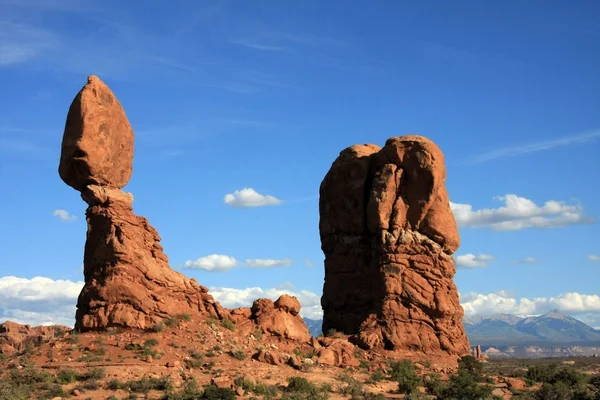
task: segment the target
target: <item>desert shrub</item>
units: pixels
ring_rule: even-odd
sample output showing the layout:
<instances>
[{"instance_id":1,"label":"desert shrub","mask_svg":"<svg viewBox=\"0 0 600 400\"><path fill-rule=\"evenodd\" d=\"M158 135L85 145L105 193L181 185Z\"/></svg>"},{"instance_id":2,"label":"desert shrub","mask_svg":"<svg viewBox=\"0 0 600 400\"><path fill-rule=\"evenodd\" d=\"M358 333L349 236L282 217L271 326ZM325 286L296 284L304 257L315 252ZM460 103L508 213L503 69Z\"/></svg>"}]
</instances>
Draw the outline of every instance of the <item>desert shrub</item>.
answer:
<instances>
[{"instance_id":1,"label":"desert shrub","mask_svg":"<svg viewBox=\"0 0 600 400\"><path fill-rule=\"evenodd\" d=\"M253 335L255 339L260 340L258 341L262 340L263 334L263 333L262 329L258 328L257 328L253 331L252 335Z\"/></svg>"},{"instance_id":2,"label":"desert shrub","mask_svg":"<svg viewBox=\"0 0 600 400\"><path fill-rule=\"evenodd\" d=\"M0 399L5 400L25 400L30 398L31 393L34 389L33 386L23 385L19 385L9 381L0 381Z\"/></svg>"},{"instance_id":3,"label":"desert shrub","mask_svg":"<svg viewBox=\"0 0 600 400\"><path fill-rule=\"evenodd\" d=\"M442 383L440 374L436 373L429 373L424 380L424 386L428 394L436 396L441 396L444 386L443 381Z\"/></svg>"},{"instance_id":4,"label":"desert shrub","mask_svg":"<svg viewBox=\"0 0 600 400\"><path fill-rule=\"evenodd\" d=\"M550 364L548 365L537 365L529 367L525 375L526 378L531 380L535 382L549 382L553 378L556 373L558 369L558 365L554 364Z\"/></svg>"},{"instance_id":5,"label":"desert shrub","mask_svg":"<svg viewBox=\"0 0 600 400\"><path fill-rule=\"evenodd\" d=\"M373 383L378 382L386 378L386 373L384 369L380 367L373 371L373 372L368 379L368 383Z\"/></svg>"},{"instance_id":6,"label":"desert shrub","mask_svg":"<svg viewBox=\"0 0 600 400\"><path fill-rule=\"evenodd\" d=\"M227 388L219 388L214 385L207 385L202 395L199 399L206 400L235 400L236 396L235 392L231 389Z\"/></svg>"},{"instance_id":7,"label":"desert shrub","mask_svg":"<svg viewBox=\"0 0 600 400\"><path fill-rule=\"evenodd\" d=\"M326 337L332 337L336 336L337 332L334 328L329 328L325 334Z\"/></svg>"},{"instance_id":8,"label":"desert shrub","mask_svg":"<svg viewBox=\"0 0 600 400\"><path fill-rule=\"evenodd\" d=\"M143 346L146 347L153 347L159 344L159 342L157 339L153 338L152 338L144 341Z\"/></svg>"},{"instance_id":9,"label":"desert shrub","mask_svg":"<svg viewBox=\"0 0 600 400\"><path fill-rule=\"evenodd\" d=\"M49 373L38 368L32 367L28 367L20 371L12 370L9 376L9 380L13 383L20 386L24 386L36 384L41 383L51 383L51 377Z\"/></svg>"},{"instance_id":10,"label":"desert shrub","mask_svg":"<svg viewBox=\"0 0 600 400\"><path fill-rule=\"evenodd\" d=\"M197 368L201 367L204 359L204 356L199 352L195 350L191 350L189 353L189 358L185 359L185 365L189 368Z\"/></svg>"},{"instance_id":11,"label":"desert shrub","mask_svg":"<svg viewBox=\"0 0 600 400\"><path fill-rule=\"evenodd\" d=\"M449 382L441 391L441 395L437 396L442 400L447 399L474 400L479 400L489 398L493 390L492 386L480 384L478 377L467 370L462 370L459 368L458 374L451 376Z\"/></svg>"},{"instance_id":12,"label":"desert shrub","mask_svg":"<svg viewBox=\"0 0 600 400\"><path fill-rule=\"evenodd\" d=\"M250 392L254 390L254 386L255 386L253 382L249 380L244 377L238 377L234 380L234 385L235 383L236 387L240 387L244 389L246 392Z\"/></svg>"},{"instance_id":13,"label":"desert shrub","mask_svg":"<svg viewBox=\"0 0 600 400\"><path fill-rule=\"evenodd\" d=\"M64 390L60 384L55 384L51 386L45 391L43 398L51 399L57 397L67 397L68 395Z\"/></svg>"},{"instance_id":14,"label":"desert shrub","mask_svg":"<svg viewBox=\"0 0 600 400\"><path fill-rule=\"evenodd\" d=\"M164 331L165 327L165 323L161 321L150 328L150 331L158 333Z\"/></svg>"},{"instance_id":15,"label":"desert shrub","mask_svg":"<svg viewBox=\"0 0 600 400\"><path fill-rule=\"evenodd\" d=\"M66 369L64 370L60 370L57 375L56 378L57 383L62 384L69 384L74 382L77 381L78 377L78 373L75 371L70 369Z\"/></svg>"},{"instance_id":16,"label":"desert shrub","mask_svg":"<svg viewBox=\"0 0 600 400\"><path fill-rule=\"evenodd\" d=\"M535 398L538 400L569 400L573 399L572 395L573 395L572 391L564 382L551 383L545 382L542 386L535 394Z\"/></svg>"},{"instance_id":17,"label":"desert shrub","mask_svg":"<svg viewBox=\"0 0 600 400\"><path fill-rule=\"evenodd\" d=\"M284 388L284 394L281 400L325 400L329 399L329 393L323 390L307 380L306 378L300 377L290 377L288 380L288 386Z\"/></svg>"},{"instance_id":18,"label":"desert shrub","mask_svg":"<svg viewBox=\"0 0 600 400\"><path fill-rule=\"evenodd\" d=\"M242 360L246 358L246 354L244 351L240 349L240 350L231 351L230 354L232 357L238 360Z\"/></svg>"},{"instance_id":19,"label":"desert shrub","mask_svg":"<svg viewBox=\"0 0 600 400\"><path fill-rule=\"evenodd\" d=\"M235 326L233 322L231 320L227 319L223 319L221 322L222 326L231 331L233 331L235 330Z\"/></svg>"},{"instance_id":20,"label":"desert shrub","mask_svg":"<svg viewBox=\"0 0 600 400\"><path fill-rule=\"evenodd\" d=\"M409 394L416 390L423 383L421 379L418 375L414 364L409 360L400 360L390 364L391 370L391 379L397 382L399 385L398 392L404 394Z\"/></svg>"},{"instance_id":21,"label":"desert shrub","mask_svg":"<svg viewBox=\"0 0 600 400\"><path fill-rule=\"evenodd\" d=\"M465 373L469 375L479 382L483 380L483 364L474 357L469 355L461 357L458 363L458 369L459 373L461 372Z\"/></svg>"},{"instance_id":22,"label":"desert shrub","mask_svg":"<svg viewBox=\"0 0 600 400\"><path fill-rule=\"evenodd\" d=\"M164 320L163 321L166 326L172 328L177 326L183 321L190 321L192 317L188 314L178 314L173 316L169 317Z\"/></svg>"},{"instance_id":23,"label":"desert shrub","mask_svg":"<svg viewBox=\"0 0 600 400\"><path fill-rule=\"evenodd\" d=\"M342 374L338 376L339 380L347 385L340 387L339 392L345 395L349 395L353 398L363 396L365 392L363 383L359 381L348 374Z\"/></svg>"},{"instance_id":24,"label":"desert shrub","mask_svg":"<svg viewBox=\"0 0 600 400\"><path fill-rule=\"evenodd\" d=\"M108 382L107 389L112 390L128 390L135 393L147 393L152 390L165 391L169 391L173 389L173 385L168 377L156 378L149 378L144 376L144 377L138 380L132 380L124 382L114 379Z\"/></svg>"},{"instance_id":25,"label":"desert shrub","mask_svg":"<svg viewBox=\"0 0 600 400\"><path fill-rule=\"evenodd\" d=\"M257 383L254 387L252 391L253 393L261 396L266 400L274 399L277 395L278 391L276 387L263 384L264 383Z\"/></svg>"},{"instance_id":26,"label":"desert shrub","mask_svg":"<svg viewBox=\"0 0 600 400\"><path fill-rule=\"evenodd\" d=\"M106 376L106 373L104 368L96 367L92 368L85 372L77 376L77 380L82 381L86 381L90 380L93 381L97 380L102 379Z\"/></svg>"}]
</instances>

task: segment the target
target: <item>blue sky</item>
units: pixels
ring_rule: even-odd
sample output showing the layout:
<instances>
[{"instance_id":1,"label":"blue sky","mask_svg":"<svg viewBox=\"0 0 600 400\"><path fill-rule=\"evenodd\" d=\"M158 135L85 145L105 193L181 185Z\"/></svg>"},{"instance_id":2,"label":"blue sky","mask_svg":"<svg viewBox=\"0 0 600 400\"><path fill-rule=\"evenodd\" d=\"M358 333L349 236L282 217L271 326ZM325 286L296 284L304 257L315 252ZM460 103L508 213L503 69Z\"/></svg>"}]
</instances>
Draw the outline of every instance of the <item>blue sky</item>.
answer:
<instances>
[{"instance_id":1,"label":"blue sky","mask_svg":"<svg viewBox=\"0 0 600 400\"><path fill-rule=\"evenodd\" d=\"M285 289L299 295L310 315L317 317L324 272L318 230L318 187L340 150L355 143L383 144L388 137L417 132L434 140L446 154L448 189L460 227L462 246L456 254L459 269L456 278L464 307L470 314L500 311L533 314L557 307L600 328L600 212L598 183L600 139L600 4L595 1L532 1L380 2L376 8L372 2L190 1L160 2L0 0L0 178L3 189L0 204L2 256L0 260L0 318L39 323L69 319L81 281L86 208L78 193L62 182L57 172L64 123L69 104L91 73L107 82L121 102L137 135L133 177L125 189L135 194L134 210L157 228L172 266L211 288L226 305L244 304L258 295L274 296ZM249 199L265 206L244 207ZM66 311L57 317L57 304Z\"/></svg>"}]
</instances>

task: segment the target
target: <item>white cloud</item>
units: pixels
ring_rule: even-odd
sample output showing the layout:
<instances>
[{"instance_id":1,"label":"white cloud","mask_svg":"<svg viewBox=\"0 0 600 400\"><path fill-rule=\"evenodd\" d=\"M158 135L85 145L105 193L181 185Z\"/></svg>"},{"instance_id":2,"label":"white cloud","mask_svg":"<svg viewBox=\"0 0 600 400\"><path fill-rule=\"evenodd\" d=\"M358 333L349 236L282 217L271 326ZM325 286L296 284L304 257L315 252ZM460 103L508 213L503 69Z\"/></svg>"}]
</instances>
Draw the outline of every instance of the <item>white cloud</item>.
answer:
<instances>
[{"instance_id":1,"label":"white cloud","mask_svg":"<svg viewBox=\"0 0 600 400\"><path fill-rule=\"evenodd\" d=\"M313 267L314 265L311 259L307 258L305 260L305 265L308 267Z\"/></svg>"},{"instance_id":2,"label":"white cloud","mask_svg":"<svg viewBox=\"0 0 600 400\"><path fill-rule=\"evenodd\" d=\"M568 205L561 201L548 200L543 206L539 206L529 199L512 194L493 198L504 202L504 206L499 208L474 210L471 204L464 204L450 203L453 212L459 227L486 228L497 231L520 230L530 228L551 228L583 223L594 222L593 218L585 216L581 205Z\"/></svg>"},{"instance_id":3,"label":"white cloud","mask_svg":"<svg viewBox=\"0 0 600 400\"><path fill-rule=\"evenodd\" d=\"M512 261L513 264L530 264L537 263L537 261L539 261L532 257L525 257L525 258L517 260Z\"/></svg>"},{"instance_id":4,"label":"white cloud","mask_svg":"<svg viewBox=\"0 0 600 400\"><path fill-rule=\"evenodd\" d=\"M57 217L61 220L66 222L70 222L75 220L77 217L69 213L68 211L60 209L56 209L58 210L54 210L52 215Z\"/></svg>"},{"instance_id":5,"label":"white cloud","mask_svg":"<svg viewBox=\"0 0 600 400\"><path fill-rule=\"evenodd\" d=\"M251 306L254 300L261 298L267 298L275 300L283 294L289 294L297 297L302 306L300 314L304 317L315 319L321 319L323 314L320 302L321 296L307 290L294 291L284 288L275 288L263 289L259 287L255 287L243 289L239 289L218 287L211 287L208 292L225 307L232 308L247 306Z\"/></svg>"},{"instance_id":6,"label":"white cloud","mask_svg":"<svg viewBox=\"0 0 600 400\"><path fill-rule=\"evenodd\" d=\"M599 256L594 254L590 254L589 256L588 254L588 259L592 261L596 262L600 261L600 257Z\"/></svg>"},{"instance_id":7,"label":"white cloud","mask_svg":"<svg viewBox=\"0 0 600 400\"><path fill-rule=\"evenodd\" d=\"M569 146L569 145L586 143L594 140L600 137L600 129L582 133L576 135L570 136L557 139L534 143L526 145L498 149L493 151L481 154L473 159L474 164L499 158L510 157L548 150L559 147Z\"/></svg>"},{"instance_id":8,"label":"white cloud","mask_svg":"<svg viewBox=\"0 0 600 400\"><path fill-rule=\"evenodd\" d=\"M494 260L493 256L484 254L477 255L471 254L461 255L456 257L456 262L457 266L462 268L469 269L480 267L485 267L490 262Z\"/></svg>"},{"instance_id":9,"label":"white cloud","mask_svg":"<svg viewBox=\"0 0 600 400\"><path fill-rule=\"evenodd\" d=\"M226 271L238 265L238 261L233 257L225 255L211 254L211 255L199 258L195 260L189 260L184 263L184 268L195 269L199 269L207 271Z\"/></svg>"},{"instance_id":10,"label":"white cloud","mask_svg":"<svg viewBox=\"0 0 600 400\"><path fill-rule=\"evenodd\" d=\"M232 207L244 208L251 207L255 207L272 206L282 204L283 201L273 196L260 194L252 188L245 188L240 190L236 190L233 194L226 194L224 197L224 203Z\"/></svg>"},{"instance_id":11,"label":"white cloud","mask_svg":"<svg viewBox=\"0 0 600 400\"><path fill-rule=\"evenodd\" d=\"M581 294L574 292L564 293L554 297L517 298L504 291L494 293L484 294L472 292L467 293L460 296L461 303L467 316L503 313L515 314L523 316L544 314L554 309L570 314L586 313L595 314L600 314L600 295L593 295Z\"/></svg>"},{"instance_id":12,"label":"white cloud","mask_svg":"<svg viewBox=\"0 0 600 400\"><path fill-rule=\"evenodd\" d=\"M0 321L9 320L19 323L35 325L49 325L56 324L73 326L77 298L83 286L84 282L75 282L67 280L55 280L43 277L35 277L30 279L11 276L0 277Z\"/></svg>"},{"instance_id":13,"label":"white cloud","mask_svg":"<svg viewBox=\"0 0 600 400\"><path fill-rule=\"evenodd\" d=\"M246 259L244 264L232 256L216 254L213 254L208 256L202 257L195 260L189 260L185 262L183 267L189 269L202 269L200 270L219 272L226 271L236 267L265 268L271 268L291 266L293 262L289 259Z\"/></svg>"},{"instance_id":14,"label":"white cloud","mask_svg":"<svg viewBox=\"0 0 600 400\"><path fill-rule=\"evenodd\" d=\"M279 260L275 259L246 259L245 265L249 267L260 268L264 268L283 267L292 265L292 261L289 259L283 259Z\"/></svg>"}]
</instances>

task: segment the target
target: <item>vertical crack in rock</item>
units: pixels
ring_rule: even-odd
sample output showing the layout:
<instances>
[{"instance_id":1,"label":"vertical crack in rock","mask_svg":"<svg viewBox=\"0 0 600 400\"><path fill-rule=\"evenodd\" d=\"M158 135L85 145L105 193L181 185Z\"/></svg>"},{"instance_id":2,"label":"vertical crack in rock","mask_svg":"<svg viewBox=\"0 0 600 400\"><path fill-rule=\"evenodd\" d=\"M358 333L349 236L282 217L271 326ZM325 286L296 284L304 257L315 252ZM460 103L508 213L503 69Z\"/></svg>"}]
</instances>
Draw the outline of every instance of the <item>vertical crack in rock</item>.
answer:
<instances>
[{"instance_id":1,"label":"vertical crack in rock","mask_svg":"<svg viewBox=\"0 0 600 400\"><path fill-rule=\"evenodd\" d=\"M383 148L373 145L354 145L342 151L323 180L320 189L320 236L325 259L325 278L322 301L324 312L323 331L333 329L352 335L357 344L364 348L381 347L392 350L403 350L445 355L463 355L469 353L469 345L462 322L463 312L453 280L455 272L454 261L451 256L458 248L460 239L445 186L446 173L443 153L434 143L422 136L411 136L389 138Z\"/></svg>"}]
</instances>

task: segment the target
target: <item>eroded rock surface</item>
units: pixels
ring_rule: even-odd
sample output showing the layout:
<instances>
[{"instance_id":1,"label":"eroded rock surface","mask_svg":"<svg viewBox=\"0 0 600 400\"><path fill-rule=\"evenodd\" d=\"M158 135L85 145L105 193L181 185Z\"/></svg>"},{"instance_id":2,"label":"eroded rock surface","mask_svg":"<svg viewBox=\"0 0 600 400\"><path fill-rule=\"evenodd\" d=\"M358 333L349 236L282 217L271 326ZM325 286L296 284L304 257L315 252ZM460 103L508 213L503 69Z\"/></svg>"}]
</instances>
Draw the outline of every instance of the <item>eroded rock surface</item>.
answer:
<instances>
[{"instance_id":1,"label":"eroded rock surface","mask_svg":"<svg viewBox=\"0 0 600 400\"><path fill-rule=\"evenodd\" d=\"M12 354L18 352L24 351L28 345L37 346L50 341L62 335L71 330L71 328L56 325L50 326L42 326L32 327L29 325L24 325L9 321L0 324L0 354Z\"/></svg>"},{"instance_id":2,"label":"eroded rock surface","mask_svg":"<svg viewBox=\"0 0 600 400\"><path fill-rule=\"evenodd\" d=\"M356 145L343 150L333 164L320 186L320 231L322 246L325 256L325 280L322 301L324 312L323 331L335 330L354 335L354 340L363 348L383 347L387 349L455 355L469 354L469 345L462 322L463 312L453 280L455 269L452 255L458 248L460 239L445 186L446 173L443 153L432 141L420 136L403 136L389 139L383 148L373 145Z\"/></svg>"},{"instance_id":3,"label":"eroded rock surface","mask_svg":"<svg viewBox=\"0 0 600 400\"><path fill-rule=\"evenodd\" d=\"M68 114L63 142L59 174L66 183L79 191L89 207L86 212L88 228L84 259L85 284L78 298L75 329L83 331L90 330L100 330L110 327L123 327L145 329L151 328L165 318L180 314L201 315L223 318L228 314L208 293L208 289L179 273L170 269L167 256L163 252L157 231L150 225L146 218L134 215L132 207L133 196L121 190L131 176L133 156L133 132L121 106L107 86L96 77L90 76L88 82L75 98Z\"/></svg>"},{"instance_id":4,"label":"eroded rock surface","mask_svg":"<svg viewBox=\"0 0 600 400\"><path fill-rule=\"evenodd\" d=\"M59 173L65 183L80 191L90 184L95 184L121 188L127 184L132 173L134 134L122 107L110 89L97 76L90 76L87 83L77 95L69 108L62 145Z\"/></svg>"},{"instance_id":5,"label":"eroded rock surface","mask_svg":"<svg viewBox=\"0 0 600 400\"><path fill-rule=\"evenodd\" d=\"M296 297L283 294L274 302L269 299L259 299L254 302L251 311L251 315L250 319L260 328L264 331L276 336L301 342L308 342L311 337L307 328L299 314L300 308L300 303Z\"/></svg>"}]
</instances>

